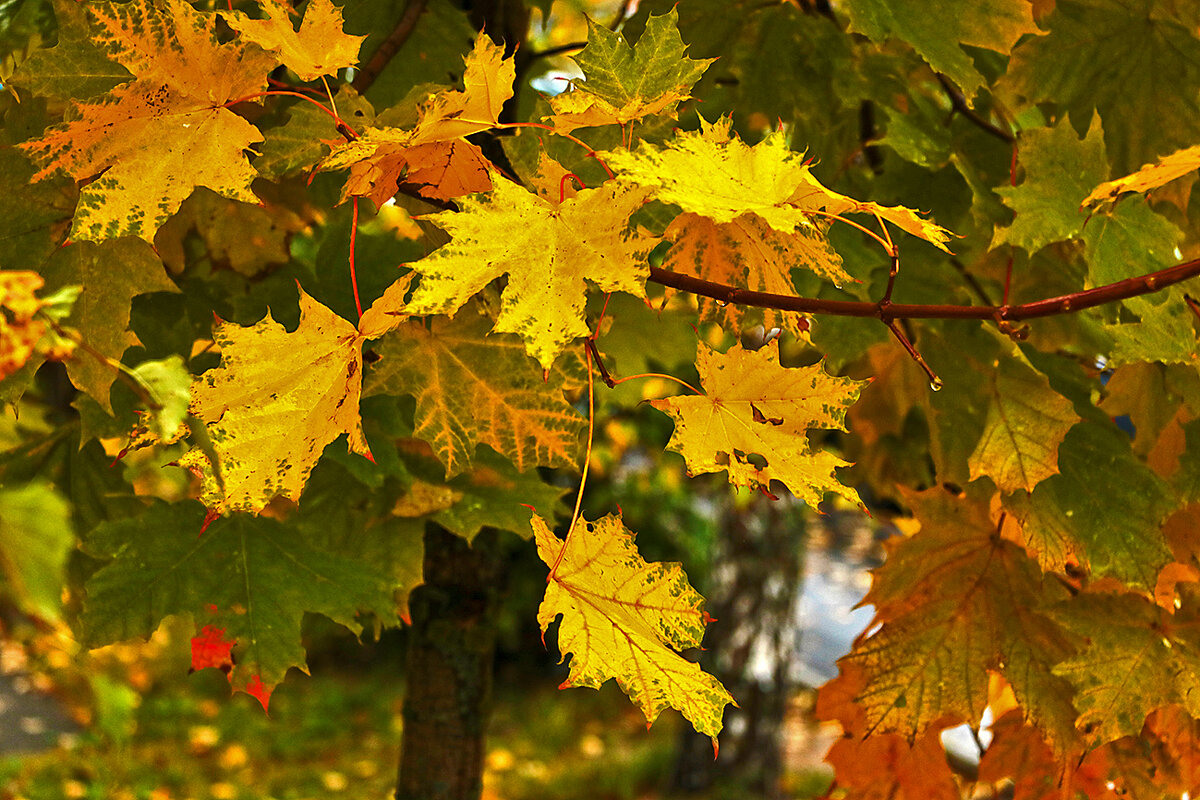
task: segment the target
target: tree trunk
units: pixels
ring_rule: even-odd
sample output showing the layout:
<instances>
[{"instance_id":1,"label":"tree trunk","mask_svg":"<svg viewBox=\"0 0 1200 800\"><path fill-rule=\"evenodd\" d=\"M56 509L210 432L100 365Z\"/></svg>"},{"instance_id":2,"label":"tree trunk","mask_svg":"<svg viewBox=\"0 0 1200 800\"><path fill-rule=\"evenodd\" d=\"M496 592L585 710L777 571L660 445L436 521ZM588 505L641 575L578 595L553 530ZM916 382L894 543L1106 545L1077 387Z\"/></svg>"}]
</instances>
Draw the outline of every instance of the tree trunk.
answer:
<instances>
[{"instance_id":1,"label":"tree trunk","mask_svg":"<svg viewBox=\"0 0 1200 800\"><path fill-rule=\"evenodd\" d=\"M706 608L718 621L708 628L700 663L722 681L741 707L726 709L718 759L714 760L710 740L687 728L683 731L673 782L675 790L691 794L705 791L720 779L768 800L781 797L779 784L782 770L780 733L788 702L797 687L790 665L796 654L795 608L802 571L805 536L803 518L792 503L758 496L744 510L729 503L723 514Z\"/></svg>"},{"instance_id":2,"label":"tree trunk","mask_svg":"<svg viewBox=\"0 0 1200 800\"><path fill-rule=\"evenodd\" d=\"M412 624L408 651L407 686L403 710L404 725L396 800L477 800L481 796L486 727L490 713L498 584L500 558L494 533L484 532L476 538L473 545L435 525L429 525L425 535L424 583L413 591L410 601Z\"/></svg>"}]
</instances>

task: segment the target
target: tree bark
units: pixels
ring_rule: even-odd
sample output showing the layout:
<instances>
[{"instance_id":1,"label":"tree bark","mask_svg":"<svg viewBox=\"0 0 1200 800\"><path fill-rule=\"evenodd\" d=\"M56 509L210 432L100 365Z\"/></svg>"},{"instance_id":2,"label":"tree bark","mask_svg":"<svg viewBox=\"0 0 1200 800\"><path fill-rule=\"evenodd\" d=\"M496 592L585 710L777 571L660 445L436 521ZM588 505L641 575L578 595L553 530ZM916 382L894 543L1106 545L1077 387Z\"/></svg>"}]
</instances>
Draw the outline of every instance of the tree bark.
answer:
<instances>
[{"instance_id":1,"label":"tree bark","mask_svg":"<svg viewBox=\"0 0 1200 800\"><path fill-rule=\"evenodd\" d=\"M486 727L490 716L498 581L502 570L494 532L480 533L473 545L433 524L425 533L425 583L413 591L410 601L412 624L408 651L407 686L403 710L404 724L396 800L477 800L481 796Z\"/></svg>"},{"instance_id":2,"label":"tree bark","mask_svg":"<svg viewBox=\"0 0 1200 800\"><path fill-rule=\"evenodd\" d=\"M714 673L738 701L740 707L726 709L718 759L714 760L710 739L684 727L672 787L683 794L707 791L716 781L727 782L766 800L782 797L780 783L782 770L780 733L787 705L797 687L790 667L796 652L795 608L802 573L805 533L802 517L783 503L759 496L744 510L728 503L723 514L706 608L718 621L708 628L700 661L705 670Z\"/></svg>"}]
</instances>

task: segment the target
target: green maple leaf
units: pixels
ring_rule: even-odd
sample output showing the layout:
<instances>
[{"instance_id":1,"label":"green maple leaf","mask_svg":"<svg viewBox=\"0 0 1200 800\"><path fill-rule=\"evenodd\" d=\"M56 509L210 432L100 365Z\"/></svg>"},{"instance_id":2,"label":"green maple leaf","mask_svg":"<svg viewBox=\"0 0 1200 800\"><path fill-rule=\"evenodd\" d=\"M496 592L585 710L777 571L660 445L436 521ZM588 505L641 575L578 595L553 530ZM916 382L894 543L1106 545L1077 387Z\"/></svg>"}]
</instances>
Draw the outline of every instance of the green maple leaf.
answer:
<instances>
[{"instance_id":1,"label":"green maple leaf","mask_svg":"<svg viewBox=\"0 0 1200 800\"><path fill-rule=\"evenodd\" d=\"M59 621L61 613L63 585L67 560L76 542L70 523L70 509L65 499L49 486L41 483L0 489L0 566L9 594L23 611L50 622Z\"/></svg>"},{"instance_id":2,"label":"green maple leaf","mask_svg":"<svg viewBox=\"0 0 1200 800\"><path fill-rule=\"evenodd\" d=\"M1066 679L1076 688L1075 703L1081 712L1077 725L1097 744L1140 734L1148 712L1163 705L1180 704L1193 716L1200 715L1200 599L1193 585L1180 585L1180 605L1171 612L1136 594L1082 594L1055 611L1054 618L1090 642L1085 649L1054 667L1054 674Z\"/></svg>"},{"instance_id":3,"label":"green maple leaf","mask_svg":"<svg viewBox=\"0 0 1200 800\"><path fill-rule=\"evenodd\" d=\"M264 141L258 148L260 155L254 162L255 169L264 177L278 179L287 174L314 166L331 151L328 142L337 142L342 138L333 119L322 110L308 103L301 103L288 110L289 117L286 124L264 129ZM375 114L372 105L348 86L343 86L334 97L340 116L357 131L362 131L374 122Z\"/></svg>"},{"instance_id":4,"label":"green maple leaf","mask_svg":"<svg viewBox=\"0 0 1200 800\"><path fill-rule=\"evenodd\" d=\"M125 67L108 57L106 50L94 40L94 30L89 26L84 6L72 0L53 0L58 26L58 42L55 47L36 51L20 64L11 81L16 87L23 87L37 95L66 100L82 100L106 93L122 83L129 81L133 76Z\"/></svg>"},{"instance_id":5,"label":"green maple leaf","mask_svg":"<svg viewBox=\"0 0 1200 800\"><path fill-rule=\"evenodd\" d=\"M991 0L985 3L963 3L953 0L854 0L843 7L849 18L851 31L861 33L880 43L893 36L909 43L933 69L946 75L961 87L969 97L985 85L985 78L976 68L970 55L963 48L963 44L1007 54L1022 36L1029 33L1040 33L1033 20L1031 7L1028 0Z\"/></svg>"},{"instance_id":6,"label":"green maple leaf","mask_svg":"<svg viewBox=\"0 0 1200 800\"><path fill-rule=\"evenodd\" d=\"M621 124L652 114L667 112L689 96L690 89L715 59L696 60L686 57L687 48L679 35L677 12L673 8L669 13L649 18L636 46L631 47L621 33L614 32L588 18L588 45L573 58L584 73L584 79L572 81L575 91L551 97L556 129L563 130L616 123Z\"/></svg>"},{"instance_id":7,"label":"green maple leaf","mask_svg":"<svg viewBox=\"0 0 1200 800\"><path fill-rule=\"evenodd\" d=\"M912 740L937 719L949 713L970 724L979 719L988 703L988 670L1000 673L1008 680L1026 712L1052 737L1062 742L1070 737L1075 715L1067 682L1050 674L1051 666L1074 652L1072 639L1046 616L1045 607L1068 596L1064 587L1045 578L1035 562L1016 546L995 536L995 526L982 503L955 498L940 488L904 495L922 524L919 533L893 543L886 564L874 573L872 588L862 603L875 605L878 630L857 645L840 663L862 668L868 677L866 688L858 698L867 731L900 732Z\"/></svg>"},{"instance_id":8,"label":"green maple leaf","mask_svg":"<svg viewBox=\"0 0 1200 800\"><path fill-rule=\"evenodd\" d=\"M83 289L65 324L77 330L90 347L111 359L119 361L126 349L137 341L133 333L128 330L132 300L137 295L154 292L177 292L179 288L168 278L161 262L147 243L132 236L100 243L81 241L57 251L41 270L49 289L72 285L82 285ZM78 352L67 364L68 375L77 388L93 397L107 413L112 413L109 392L116 375L115 368L86 353Z\"/></svg>"},{"instance_id":9,"label":"green maple leaf","mask_svg":"<svg viewBox=\"0 0 1200 800\"><path fill-rule=\"evenodd\" d=\"M374 347L381 359L371 367L364 384L364 394L413 395L417 400L415 436L428 442L450 478L471 467L478 445L484 444L509 459L521 473L538 466L575 467L579 460L583 421L562 396L562 377L547 381L516 336L487 335L491 322L467 309L452 320L436 319L428 330L418 322L407 323L385 335Z\"/></svg>"},{"instance_id":10,"label":"green maple leaf","mask_svg":"<svg viewBox=\"0 0 1200 800\"><path fill-rule=\"evenodd\" d=\"M1000 362L991 374L988 389L988 407L984 430L969 460L972 481L987 474L1001 491L1031 490L1042 480L1058 472L1058 447L1071 427L1080 420L1069 400L1051 389L1047 377L1016 358L1009 358Z\"/></svg>"},{"instance_id":11,"label":"green maple leaf","mask_svg":"<svg viewBox=\"0 0 1200 800\"><path fill-rule=\"evenodd\" d=\"M393 579L376 571L374 565L314 547L276 520L242 515L216 520L199 536L206 512L198 503L156 504L135 518L100 525L87 540L87 550L96 557L112 559L86 583L87 601L82 617L83 639L92 648L136 637L146 638L171 614L199 615L213 605L218 610L202 619L226 631L226 638L237 639L234 685L242 689L255 675L269 688L279 683L290 667L306 668L300 623L305 612L320 613L356 632L362 630L357 614L368 610L386 621L394 618Z\"/></svg>"},{"instance_id":12,"label":"green maple leaf","mask_svg":"<svg viewBox=\"0 0 1200 800\"><path fill-rule=\"evenodd\" d=\"M1036 129L1022 135L1020 158L1027 177L1016 187L1001 187L996 190L1018 214L1010 227L997 230L992 244L1010 243L1024 248L1032 254L1050 243L1078 238L1084 241L1091 285L1102 285L1171 265L1172 252L1181 235L1177 227L1144 204L1125 204L1107 213L1092 214L1080 207L1083 201L1108 175L1106 150L1100 125L1095 120L1081 140L1065 120L1048 129Z\"/></svg>"},{"instance_id":13,"label":"green maple leaf","mask_svg":"<svg viewBox=\"0 0 1200 800\"><path fill-rule=\"evenodd\" d=\"M1068 112L1077 128L1089 123L1095 109L1102 119L1110 162L1116 175L1128 174L1154 158L1200 141L1200 118L1192 112L1200 98L1200 45L1195 22L1179 18L1179 4L1173 0L1060 0L1047 20L1048 35L1027 40L1015 48L1003 85L1033 102L1052 101Z\"/></svg>"},{"instance_id":14,"label":"green maple leaf","mask_svg":"<svg viewBox=\"0 0 1200 800\"><path fill-rule=\"evenodd\" d=\"M1059 474L1045 479L1030 494L1018 493L1004 498L1005 508L1016 515L1021 522L1029 551L1036 553L1046 569L1059 569L1067 560L1076 560L1096 576L1111 576L1132 587L1153 591L1159 569L1172 559L1159 526L1178 503L1164 482L1133 454L1128 437L1114 426L1088 420L1073 426L1059 450Z\"/></svg>"},{"instance_id":15,"label":"green maple leaf","mask_svg":"<svg viewBox=\"0 0 1200 800\"><path fill-rule=\"evenodd\" d=\"M61 177L30 186L30 181L36 171L32 164L15 149L0 147L0 269L27 269L41 265L66 239L78 194L73 181Z\"/></svg>"}]
</instances>

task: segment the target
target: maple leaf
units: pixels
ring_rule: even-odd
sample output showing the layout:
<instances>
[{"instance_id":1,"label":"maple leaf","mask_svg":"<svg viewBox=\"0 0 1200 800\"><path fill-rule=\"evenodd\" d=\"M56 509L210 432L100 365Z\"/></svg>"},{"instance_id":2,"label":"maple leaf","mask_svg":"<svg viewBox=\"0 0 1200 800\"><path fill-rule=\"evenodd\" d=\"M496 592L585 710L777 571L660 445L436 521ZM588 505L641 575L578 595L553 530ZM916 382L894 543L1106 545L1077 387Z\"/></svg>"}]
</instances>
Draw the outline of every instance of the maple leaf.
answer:
<instances>
[{"instance_id":1,"label":"maple leaf","mask_svg":"<svg viewBox=\"0 0 1200 800\"><path fill-rule=\"evenodd\" d=\"M812 451L807 436L809 428L844 430L845 410L856 401L861 382L828 375L820 364L789 369L780 365L777 340L756 351L749 351L736 344L723 355L701 346L696 364L705 394L696 396L676 396L650 402L653 406L671 415L677 425L667 448L683 454L691 475L727 470L731 484L769 490L771 480L779 480L798 498L815 508L829 491L862 505L856 492L838 481L833 470L849 464L828 451Z\"/></svg>"},{"instance_id":2,"label":"maple leaf","mask_svg":"<svg viewBox=\"0 0 1200 800\"><path fill-rule=\"evenodd\" d=\"M806 268L838 284L853 279L841 268L841 260L818 228L799 227L793 234L784 234L770 227L756 214L748 212L726 223L718 223L696 214L682 213L669 225L663 236L674 243L662 265L673 271L751 290L781 294L795 294L790 272L794 268ZM746 312L740 305L728 304L722 305L710 298L699 297L701 319L717 321L729 330L738 331ZM799 314L764 309L761 313L764 328L782 327L799 337L804 335L807 325Z\"/></svg>"},{"instance_id":3,"label":"maple leaf","mask_svg":"<svg viewBox=\"0 0 1200 800\"><path fill-rule=\"evenodd\" d=\"M563 398L561 375L547 382L517 337L486 335L491 321L465 309L452 320L437 317L428 329L419 322L408 322L385 336L375 348L380 358L371 368L364 385L365 394L413 395L417 400L415 436L428 442L450 478L471 466L477 445L484 444L511 460L520 473L538 466L577 467L584 422Z\"/></svg>"},{"instance_id":4,"label":"maple leaf","mask_svg":"<svg viewBox=\"0 0 1200 800\"><path fill-rule=\"evenodd\" d=\"M969 460L971 480L988 475L1002 492L1031 491L1041 480L1058 473L1057 455L1059 447L1071 427L1080 420L1069 400L1052 390L1045 375L1014 358L1001 362L989 376L987 416L984 429Z\"/></svg>"},{"instance_id":5,"label":"maple leaf","mask_svg":"<svg viewBox=\"0 0 1200 800\"><path fill-rule=\"evenodd\" d=\"M197 186L206 186L229 198L257 202L249 186L256 174L246 159L245 149L263 137L252 124L223 107L226 102L260 91L273 64L271 57L253 45L218 44L215 15L198 12L182 0L135 0L129 3L93 2L86 7L96 29L93 40L136 77L94 102L75 103L76 119L48 130L43 136L19 146L44 166L32 179L41 180L60 169L78 180L92 180L82 189L71 235L75 240L97 240L133 234L150 241L158 227Z\"/></svg>"},{"instance_id":6,"label":"maple leaf","mask_svg":"<svg viewBox=\"0 0 1200 800\"><path fill-rule=\"evenodd\" d=\"M1159 569L1172 559L1160 527L1177 502L1163 481L1132 453L1127 435L1114 426L1088 420L1074 425L1059 448L1059 474L1043 479L1031 493L1017 492L1004 498L1004 508L1020 520L1025 544L1046 569L1061 569L1064 563L1075 561L1098 577L1111 576L1130 586L1153 591ZM1113 492L1111 483L1097 480L1097 465L1104 465L1104 474L1118 476L1124 492Z\"/></svg>"},{"instance_id":7,"label":"maple leaf","mask_svg":"<svg viewBox=\"0 0 1200 800\"><path fill-rule=\"evenodd\" d=\"M298 216L277 205L258 204L252 205L224 198L202 187L184 201L180 209L161 226L154 238L154 246L166 266L176 275L185 269L184 241L193 230L203 240L213 264L225 265L241 274L252 277L271 265L285 264L289 261L288 240L290 235L305 227Z\"/></svg>"},{"instance_id":8,"label":"maple leaf","mask_svg":"<svg viewBox=\"0 0 1200 800\"><path fill-rule=\"evenodd\" d=\"M1194 716L1200 714L1200 657L1196 656L1200 645L1196 622L1200 606L1200 596L1194 583L1179 586L1179 608L1164 609L1143 597L1131 594L1082 594L1055 611L1054 618L1087 640L1089 645L1056 666L1053 673L1069 681L1076 689L1075 704L1080 712L1077 725L1096 744L1140 734L1149 710L1169 704L1179 704Z\"/></svg>"},{"instance_id":9,"label":"maple leaf","mask_svg":"<svg viewBox=\"0 0 1200 800\"><path fill-rule=\"evenodd\" d=\"M897 734L879 734L863 739L844 737L834 742L825 756L825 761L835 768L839 789L845 789L847 800L961 800L961 791L947 761L939 730L935 726L923 735L915 745L911 745Z\"/></svg>"},{"instance_id":10,"label":"maple leaf","mask_svg":"<svg viewBox=\"0 0 1200 800\"><path fill-rule=\"evenodd\" d=\"M232 650L237 640L226 640L225 635L225 630L210 624L202 627L196 636L191 638L191 670L214 668L226 671L231 670L233 665L232 656Z\"/></svg>"},{"instance_id":11,"label":"maple leaf","mask_svg":"<svg viewBox=\"0 0 1200 800\"><path fill-rule=\"evenodd\" d=\"M1014 796L1029 800L1054 800L1062 797L1069 788L1070 796L1102 797L1110 774L1103 749L1092 751L1081 758L1075 755L1071 768L1066 768L1035 728L1027 724L1018 708L1001 715L991 726L992 740L980 759L979 780L990 784L1010 779L1015 783Z\"/></svg>"},{"instance_id":12,"label":"maple leaf","mask_svg":"<svg viewBox=\"0 0 1200 800\"><path fill-rule=\"evenodd\" d=\"M504 105L513 95L512 84L515 74L514 59L503 59L503 47L493 43L486 34L480 34L471 53L465 57L464 90L439 92L426 97L420 105L416 127L410 130L392 127L369 127L353 141L338 145L322 162L321 169L328 170L350 168L350 174L343 188L342 200L350 196L367 196L379 207L395 194L399 181L418 184L420 193L428 197L446 199L491 189L492 184L487 161L477 146L465 140L466 136L496 127Z\"/></svg>"},{"instance_id":13,"label":"maple leaf","mask_svg":"<svg viewBox=\"0 0 1200 800\"><path fill-rule=\"evenodd\" d=\"M559 203L547 201L511 182L500 179L490 194L462 199L459 212L442 212L426 217L451 235L451 242L410 267L421 276L422 281L405 308L411 315L452 314L493 279L508 274L495 331L517 333L525 339L527 351L547 370L570 341L590 334L583 315L588 279L605 291L622 291L642 296L648 268L644 258L654 243L648 235L627 231L629 216L640 207L648 191L613 183L579 192L575 198Z\"/></svg>"},{"instance_id":14,"label":"maple leaf","mask_svg":"<svg viewBox=\"0 0 1200 800\"><path fill-rule=\"evenodd\" d=\"M73 0L53 0L54 13L58 26L58 42L53 48L35 51L22 61L11 78L12 85L26 88L37 95L67 100L81 100L102 94L131 79L131 73L120 64L106 56L104 48L92 40L94 34L89 25L85 6Z\"/></svg>"},{"instance_id":15,"label":"maple leaf","mask_svg":"<svg viewBox=\"0 0 1200 800\"><path fill-rule=\"evenodd\" d=\"M691 587L679 564L645 563L634 544L634 536L614 514L593 522L579 520L565 542L557 538L539 515L534 514L531 521L539 556L552 570L537 618L543 632L561 615L557 644L564 659L571 654L569 675L560 688L583 686L597 688L612 677L652 724L664 707L677 708L698 732L712 737L715 749L724 707L735 702L720 682L674 651L700 646L708 618L702 610L704 599Z\"/></svg>"},{"instance_id":16,"label":"maple leaf","mask_svg":"<svg viewBox=\"0 0 1200 800\"><path fill-rule=\"evenodd\" d=\"M669 112L680 102L689 98L691 87L716 59L693 59L686 57L687 49L679 35L677 10L672 9L666 15L650 16L636 45L632 48L621 33L611 31L588 17L588 42L584 49L572 57L584 73L584 80L572 80L573 91L559 94L549 99L554 115L549 118L557 131L568 132L580 127L625 124L648 115Z\"/></svg>"},{"instance_id":17,"label":"maple leaf","mask_svg":"<svg viewBox=\"0 0 1200 800\"><path fill-rule=\"evenodd\" d=\"M1099 184L1083 201L1082 206L1096 208L1115 201L1122 195L1128 193L1136 193L1143 194L1190 173L1200 168L1200 144L1180 150L1159 158L1156 163L1143 165L1137 172Z\"/></svg>"},{"instance_id":18,"label":"maple leaf","mask_svg":"<svg viewBox=\"0 0 1200 800\"><path fill-rule=\"evenodd\" d=\"M196 502L171 506L159 501L134 518L102 524L88 537L87 550L94 556L109 559L86 583L87 603L82 616L83 640L95 647L135 637L147 638L168 615L195 614L207 607L207 624L221 630L224 641L236 641L232 679L235 688L255 694L268 694L291 667L306 668L300 625L305 612L320 613L357 633L361 630L359 611L370 611L383 620L394 619L393 581L375 572L370 564L312 546L276 520L240 515L214 521L201 537L196 536L206 513Z\"/></svg>"},{"instance_id":19,"label":"maple leaf","mask_svg":"<svg viewBox=\"0 0 1200 800\"><path fill-rule=\"evenodd\" d=\"M1001 0L980 4L963 4L948 0L936 0L932 3L922 0L856 0L846 7L851 31L863 34L880 43L893 36L909 43L934 70L944 73L962 87L969 97L985 85L985 77L976 69L973 59L962 46L984 48L1006 55L1024 34L1041 34L1034 22L1029 0Z\"/></svg>"},{"instance_id":20,"label":"maple leaf","mask_svg":"<svg viewBox=\"0 0 1200 800\"><path fill-rule=\"evenodd\" d=\"M192 387L191 414L204 423L219 463L214 465L199 447L188 452L178 463L201 474L204 480L204 503L217 512L239 511L260 512L276 495L298 500L307 477L326 445L345 432L350 450L365 455L369 453L359 417L359 399L361 391L361 338L356 328L300 290L300 325L291 333L269 316L250 328L220 322L213 335L222 352L222 365L198 377ZM304 365L301 369L290 368L290 364Z\"/></svg>"},{"instance_id":21,"label":"maple leaf","mask_svg":"<svg viewBox=\"0 0 1200 800\"><path fill-rule=\"evenodd\" d=\"M1049 673L1053 665L1074 653L1074 639L1050 619L1046 609L1067 596L1064 587L1044 577L1037 564L1017 546L994 535L995 528L982 504L959 499L938 488L922 493L905 492L905 499L923 525L914 536L892 541L886 564L874 572L871 590L862 602L876 606L875 623L883 623L838 663L860 669L865 676L865 687L856 699L864 715L864 732L898 732L912 740L947 713L961 722L976 722L988 704L988 670L1005 676L1028 715L1057 743L1069 741L1075 716L1068 682Z\"/></svg>"},{"instance_id":22,"label":"maple leaf","mask_svg":"<svg viewBox=\"0 0 1200 800\"><path fill-rule=\"evenodd\" d=\"M0 488L0 572L4 577L6 596L11 597L22 611L48 622L61 621L63 591L68 561L76 545L68 502L53 488L43 483Z\"/></svg>"},{"instance_id":23,"label":"maple leaf","mask_svg":"<svg viewBox=\"0 0 1200 800\"><path fill-rule=\"evenodd\" d=\"M73 180L62 176L33 183L32 176L38 171L31 161L15 148L0 148L0 270L24 270L40 265L66 241L78 198L78 191Z\"/></svg>"},{"instance_id":24,"label":"maple leaf","mask_svg":"<svg viewBox=\"0 0 1200 800\"><path fill-rule=\"evenodd\" d=\"M945 251L952 234L910 209L857 201L826 188L812 174L802 154L790 150L782 131L771 132L752 148L731 134L731 120L725 117L711 124L701 118L700 132L680 132L662 147L643 142L636 152L619 150L602 153L603 159L620 174L620 180L652 188L657 199L680 206L685 211L705 216L719 223L728 223L740 215L751 211L777 231L790 235L797 227L815 228L813 217L834 217L850 213L874 214Z\"/></svg>"},{"instance_id":25,"label":"maple leaf","mask_svg":"<svg viewBox=\"0 0 1200 800\"><path fill-rule=\"evenodd\" d=\"M118 362L127 348L137 342L136 336L128 329L134 296L157 292L179 292L178 288L167 275L160 260L148 244L132 236L101 242L80 241L57 250L40 270L48 285L56 289L74 285L84 287L65 322L78 331L91 348L108 358ZM111 413L110 390L118 373L108 364L90 355L85 358L74 358L67 363L67 373L74 385L94 398L104 410Z\"/></svg>"},{"instance_id":26,"label":"maple leaf","mask_svg":"<svg viewBox=\"0 0 1200 800\"><path fill-rule=\"evenodd\" d=\"M1159 156L1200 141L1200 118L1189 112L1200 90L1200 40L1196 35L1196 20L1183 13L1189 5L1160 0L1057 0L1054 12L1046 19L1048 35L1030 38L1015 47L1000 87L1014 108L1023 105L1010 95L1017 94L1031 103L1050 101L1069 114L1072 123L1081 130L1097 111L1103 123L1110 164L1118 174L1128 173Z\"/></svg>"},{"instance_id":27,"label":"maple leaf","mask_svg":"<svg viewBox=\"0 0 1200 800\"><path fill-rule=\"evenodd\" d=\"M280 62L294 72L302 81L310 81L322 76L335 74L337 70L357 64L359 48L366 36L353 36L342 32L342 10L329 0L313 0L307 5L299 31L293 29L290 18L293 10L281 0L260 0L267 19L255 20L240 12L222 12L221 16L230 27L237 31L243 39L256 43L265 50L276 52Z\"/></svg>"}]
</instances>

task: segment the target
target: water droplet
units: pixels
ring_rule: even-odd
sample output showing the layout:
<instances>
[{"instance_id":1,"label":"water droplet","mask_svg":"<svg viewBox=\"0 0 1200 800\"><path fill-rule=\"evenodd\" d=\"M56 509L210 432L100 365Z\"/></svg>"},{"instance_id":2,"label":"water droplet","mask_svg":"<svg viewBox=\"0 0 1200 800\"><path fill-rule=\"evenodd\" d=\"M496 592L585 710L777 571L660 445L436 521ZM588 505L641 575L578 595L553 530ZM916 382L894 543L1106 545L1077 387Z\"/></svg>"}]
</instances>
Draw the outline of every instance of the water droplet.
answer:
<instances>
[{"instance_id":1,"label":"water droplet","mask_svg":"<svg viewBox=\"0 0 1200 800\"><path fill-rule=\"evenodd\" d=\"M838 283L835 282L834 285L836 289L840 290L844 289L843 288L842 284Z\"/></svg>"},{"instance_id":2,"label":"water droplet","mask_svg":"<svg viewBox=\"0 0 1200 800\"><path fill-rule=\"evenodd\" d=\"M939 378L935 378L930 381L929 385L931 390L935 392L940 391L943 387L943 381Z\"/></svg>"},{"instance_id":3,"label":"water droplet","mask_svg":"<svg viewBox=\"0 0 1200 800\"><path fill-rule=\"evenodd\" d=\"M725 300L717 300L718 307L724 308L730 305L729 301Z\"/></svg>"}]
</instances>

